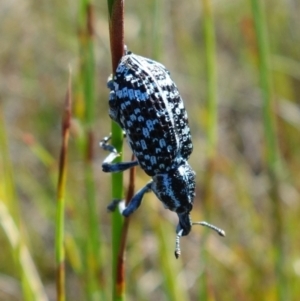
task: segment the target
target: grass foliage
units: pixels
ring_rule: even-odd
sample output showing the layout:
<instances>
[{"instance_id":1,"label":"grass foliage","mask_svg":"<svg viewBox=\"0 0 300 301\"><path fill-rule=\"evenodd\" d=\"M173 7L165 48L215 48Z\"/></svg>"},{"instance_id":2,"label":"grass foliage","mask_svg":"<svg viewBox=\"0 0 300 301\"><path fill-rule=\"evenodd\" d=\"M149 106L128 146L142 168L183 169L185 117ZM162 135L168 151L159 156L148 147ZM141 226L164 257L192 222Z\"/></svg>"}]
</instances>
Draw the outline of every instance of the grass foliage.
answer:
<instances>
[{"instance_id":1,"label":"grass foliage","mask_svg":"<svg viewBox=\"0 0 300 301\"><path fill-rule=\"evenodd\" d=\"M176 215L161 206L153 194L147 194L141 207L131 218L127 237L125 298L129 300L223 300L255 301L260 300L296 300L300 294L300 245L298 227L300 212L300 134L300 50L300 6L297 0L263 0L191 1L128 0L125 4L125 44L135 53L161 61L170 71L184 99L189 116L194 148L190 163L197 173L197 193L192 217L194 221L205 220L224 229L228 235L224 239L200 227L195 227L189 236L182 238L182 256L178 261L174 257ZM98 142L112 130L108 112L106 80L111 71L111 57L108 30L108 9L106 1L91 2L33 1L18 2L5 0L0 2L0 32L1 36L0 71L0 300L10 301L85 300L111 300L116 275L112 268L116 263L123 221L119 213L109 214L106 209L112 195L125 197L130 173L116 175L114 179L101 171L101 163L107 154L99 148ZM69 67L72 71L72 113L66 170L66 187L62 188L64 217L56 220L59 156L62 143L61 124L64 113L64 102L69 80ZM66 260L60 275L65 279L65 297L56 298L57 262ZM137 191L149 178L137 168L135 183ZM126 145L121 156L127 161L132 157ZM116 143L121 147L121 133L114 127ZM65 245L58 245L55 253L55 239L63 240Z\"/></svg>"}]
</instances>

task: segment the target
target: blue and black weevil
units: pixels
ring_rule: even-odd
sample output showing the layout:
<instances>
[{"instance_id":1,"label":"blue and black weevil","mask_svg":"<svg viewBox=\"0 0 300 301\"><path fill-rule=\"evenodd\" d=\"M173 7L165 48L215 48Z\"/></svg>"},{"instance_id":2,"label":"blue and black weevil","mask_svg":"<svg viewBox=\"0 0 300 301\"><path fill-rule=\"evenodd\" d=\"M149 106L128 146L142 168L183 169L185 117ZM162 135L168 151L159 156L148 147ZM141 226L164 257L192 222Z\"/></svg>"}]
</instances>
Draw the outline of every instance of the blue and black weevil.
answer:
<instances>
[{"instance_id":1,"label":"blue and black weevil","mask_svg":"<svg viewBox=\"0 0 300 301\"><path fill-rule=\"evenodd\" d=\"M193 148L187 114L183 101L175 84L171 78L168 70L160 63L126 51L119 64L113 78L109 78L107 85L110 90L109 103L109 116L118 123L125 133L127 140L136 159L135 161L118 163L111 163L118 155L117 151L108 142L110 137L105 137L100 143L101 147L112 153L104 160L102 167L104 172L115 172L122 171L138 165L152 178L132 199L122 213L126 217L133 213L140 205L145 192L153 191L166 208L177 213L179 221L176 231L175 255L177 259L180 254L180 246L179 241L181 236L189 235L192 225L199 224L214 229L220 236L225 236L225 232L218 228L205 222L192 222L190 216L195 195L195 173L187 161L192 152Z\"/></svg>"}]
</instances>

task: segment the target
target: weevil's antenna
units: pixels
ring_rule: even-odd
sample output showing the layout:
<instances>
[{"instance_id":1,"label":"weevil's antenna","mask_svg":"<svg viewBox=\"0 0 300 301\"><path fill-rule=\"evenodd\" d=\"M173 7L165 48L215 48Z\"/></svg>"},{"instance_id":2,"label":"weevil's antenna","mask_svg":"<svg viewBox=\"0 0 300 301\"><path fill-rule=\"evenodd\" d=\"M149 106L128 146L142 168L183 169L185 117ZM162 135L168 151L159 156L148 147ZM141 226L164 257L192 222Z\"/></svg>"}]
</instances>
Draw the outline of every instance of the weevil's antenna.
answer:
<instances>
[{"instance_id":1,"label":"weevil's antenna","mask_svg":"<svg viewBox=\"0 0 300 301\"><path fill-rule=\"evenodd\" d=\"M225 237L226 235L225 231L219 228L204 221L200 222L192 222L192 225L201 225L209 228L217 232L220 236ZM175 245L175 252L174 252L176 259L178 259L181 253L180 246L180 237L182 236L183 230L182 228L177 234L176 236Z\"/></svg>"},{"instance_id":2,"label":"weevil's antenna","mask_svg":"<svg viewBox=\"0 0 300 301\"><path fill-rule=\"evenodd\" d=\"M180 237L182 236L183 230L182 228L177 234L175 242L175 252L174 252L176 259L178 259L181 253L180 246Z\"/></svg>"},{"instance_id":3,"label":"weevil's antenna","mask_svg":"<svg viewBox=\"0 0 300 301\"><path fill-rule=\"evenodd\" d=\"M225 237L226 235L225 231L215 226L204 221L200 222L193 222L192 225L201 225L209 228L217 232L220 236Z\"/></svg>"}]
</instances>

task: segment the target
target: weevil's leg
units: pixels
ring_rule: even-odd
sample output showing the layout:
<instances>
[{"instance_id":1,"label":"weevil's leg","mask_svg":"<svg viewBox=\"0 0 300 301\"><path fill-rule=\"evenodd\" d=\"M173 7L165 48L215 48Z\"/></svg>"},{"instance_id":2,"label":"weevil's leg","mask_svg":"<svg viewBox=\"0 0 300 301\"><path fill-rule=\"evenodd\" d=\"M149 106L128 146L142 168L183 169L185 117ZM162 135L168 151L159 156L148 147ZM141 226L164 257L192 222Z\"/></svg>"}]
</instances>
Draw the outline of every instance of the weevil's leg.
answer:
<instances>
[{"instance_id":1,"label":"weevil's leg","mask_svg":"<svg viewBox=\"0 0 300 301\"><path fill-rule=\"evenodd\" d=\"M117 172L124 171L140 164L138 162L137 160L128 162L124 162L111 164L107 162L107 159L110 159L110 154L105 160L102 165L102 168L103 172ZM115 158L114 156L113 160Z\"/></svg>"},{"instance_id":2,"label":"weevil's leg","mask_svg":"<svg viewBox=\"0 0 300 301\"><path fill-rule=\"evenodd\" d=\"M111 145L107 143L110 141L110 140L112 136L111 133L110 134L102 139L99 144L101 148L112 153L118 153L117 150ZM123 138L126 138L126 132L123 131Z\"/></svg>"},{"instance_id":3,"label":"weevil's leg","mask_svg":"<svg viewBox=\"0 0 300 301\"><path fill-rule=\"evenodd\" d=\"M110 153L105 159L102 164L102 170L105 172L117 172L126 170L138 165L139 165L138 161L137 160L128 162L115 163L111 163L114 159L120 155L117 151L113 146L108 144L108 142L111 138L111 135L108 136L103 138L100 142L100 147L107 151L111 152Z\"/></svg>"},{"instance_id":4,"label":"weevil's leg","mask_svg":"<svg viewBox=\"0 0 300 301\"><path fill-rule=\"evenodd\" d=\"M127 217L137 210L141 203L144 195L145 193L150 192L152 183L152 181L150 181L147 185L137 192L135 196L132 198L128 205L123 212L122 211L123 216Z\"/></svg>"},{"instance_id":5,"label":"weevil's leg","mask_svg":"<svg viewBox=\"0 0 300 301\"><path fill-rule=\"evenodd\" d=\"M117 150L111 145L107 143L110 141L110 140L112 136L111 133L110 134L102 139L99 144L101 148L112 153L118 153ZM123 131L123 138L126 138L126 132Z\"/></svg>"},{"instance_id":6,"label":"weevil's leg","mask_svg":"<svg viewBox=\"0 0 300 301\"><path fill-rule=\"evenodd\" d=\"M111 145L109 144L108 143L111 138L112 135L110 133L109 136L104 137L100 142L99 144L101 148L105 150L111 152L109 153L114 153L118 154L117 150Z\"/></svg>"}]
</instances>

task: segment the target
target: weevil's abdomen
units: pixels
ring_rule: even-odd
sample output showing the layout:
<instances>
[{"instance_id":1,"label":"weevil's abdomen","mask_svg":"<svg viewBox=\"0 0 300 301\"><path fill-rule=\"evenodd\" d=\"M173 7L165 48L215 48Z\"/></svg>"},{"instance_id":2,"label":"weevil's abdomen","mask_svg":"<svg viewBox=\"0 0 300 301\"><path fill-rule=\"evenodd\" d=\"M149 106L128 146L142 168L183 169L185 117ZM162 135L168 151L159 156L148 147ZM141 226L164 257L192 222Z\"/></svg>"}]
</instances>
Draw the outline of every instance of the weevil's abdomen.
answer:
<instances>
[{"instance_id":1,"label":"weevil's abdomen","mask_svg":"<svg viewBox=\"0 0 300 301\"><path fill-rule=\"evenodd\" d=\"M184 164L189 157L193 149L187 115L182 99L175 84L164 66L157 62L132 54L128 54L124 56L119 64L112 82L108 83L111 90L109 104L111 118L118 122L126 133L127 139L140 165L147 174L151 176L176 170L180 165Z\"/></svg>"}]
</instances>

